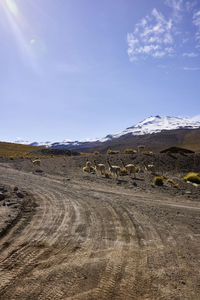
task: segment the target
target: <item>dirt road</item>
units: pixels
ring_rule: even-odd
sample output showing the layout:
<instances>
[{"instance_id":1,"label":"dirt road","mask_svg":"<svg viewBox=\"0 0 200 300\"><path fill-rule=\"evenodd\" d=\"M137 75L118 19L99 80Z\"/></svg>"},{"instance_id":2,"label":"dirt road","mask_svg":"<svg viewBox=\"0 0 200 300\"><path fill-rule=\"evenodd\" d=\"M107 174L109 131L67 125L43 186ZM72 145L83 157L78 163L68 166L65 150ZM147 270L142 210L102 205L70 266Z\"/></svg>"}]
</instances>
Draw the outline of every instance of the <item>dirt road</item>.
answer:
<instances>
[{"instance_id":1,"label":"dirt road","mask_svg":"<svg viewBox=\"0 0 200 300\"><path fill-rule=\"evenodd\" d=\"M16 185L32 194L34 199L23 212L20 219L0 241L0 299L107 299L150 299L182 299L200 299L200 201L190 201L180 197L175 198L157 193L153 195L149 192L135 192L119 186L112 186L75 178L65 183L61 177L36 175L0 166L0 182L9 185Z\"/></svg>"}]
</instances>

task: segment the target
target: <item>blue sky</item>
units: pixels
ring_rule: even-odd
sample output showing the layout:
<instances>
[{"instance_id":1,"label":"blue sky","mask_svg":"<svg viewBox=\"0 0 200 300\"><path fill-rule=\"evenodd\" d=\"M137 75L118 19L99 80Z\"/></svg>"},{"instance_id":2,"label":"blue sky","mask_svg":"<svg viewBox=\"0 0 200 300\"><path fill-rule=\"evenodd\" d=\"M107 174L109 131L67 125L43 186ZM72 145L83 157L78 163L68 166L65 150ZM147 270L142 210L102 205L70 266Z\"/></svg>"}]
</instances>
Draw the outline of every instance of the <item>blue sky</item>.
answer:
<instances>
[{"instance_id":1,"label":"blue sky","mask_svg":"<svg viewBox=\"0 0 200 300\"><path fill-rule=\"evenodd\" d=\"M166 115L190 117L199 116L200 109L200 2L195 0L100 0L0 0L0 79L1 129L0 140L7 140L14 141L17 137L31 141L61 141L65 139L77 139L102 137L110 133L119 132L152 115Z\"/></svg>"}]
</instances>

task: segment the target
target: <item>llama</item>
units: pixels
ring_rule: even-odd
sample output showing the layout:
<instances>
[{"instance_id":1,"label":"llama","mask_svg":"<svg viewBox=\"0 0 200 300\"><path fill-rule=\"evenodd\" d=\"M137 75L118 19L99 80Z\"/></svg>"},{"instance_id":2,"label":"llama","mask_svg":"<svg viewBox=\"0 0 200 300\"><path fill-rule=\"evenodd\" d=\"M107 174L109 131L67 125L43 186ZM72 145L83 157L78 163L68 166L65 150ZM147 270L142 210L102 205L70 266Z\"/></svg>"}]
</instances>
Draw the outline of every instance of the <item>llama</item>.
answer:
<instances>
[{"instance_id":1,"label":"llama","mask_svg":"<svg viewBox=\"0 0 200 300\"><path fill-rule=\"evenodd\" d=\"M133 172L134 174L134 178L136 178L136 167L132 164L127 164L127 166L121 158L121 161L124 167L127 171L127 172L130 176Z\"/></svg>"},{"instance_id":2,"label":"llama","mask_svg":"<svg viewBox=\"0 0 200 300\"><path fill-rule=\"evenodd\" d=\"M87 166L83 167L83 171L88 172L90 172L92 167L91 164L90 160L89 162L87 158L86 165Z\"/></svg>"},{"instance_id":3,"label":"llama","mask_svg":"<svg viewBox=\"0 0 200 300\"><path fill-rule=\"evenodd\" d=\"M88 158L86 162L86 167L89 168L91 168L91 163L92 162L88 161Z\"/></svg>"},{"instance_id":4,"label":"llama","mask_svg":"<svg viewBox=\"0 0 200 300\"><path fill-rule=\"evenodd\" d=\"M111 174L116 175L117 179L120 175L121 169L119 166L113 166L111 165L109 160L107 158L107 162L109 166L109 172L110 170Z\"/></svg>"},{"instance_id":5,"label":"llama","mask_svg":"<svg viewBox=\"0 0 200 300\"><path fill-rule=\"evenodd\" d=\"M41 164L41 160L40 159L36 159L34 160L30 159L33 165L36 166L40 166Z\"/></svg>"},{"instance_id":6,"label":"llama","mask_svg":"<svg viewBox=\"0 0 200 300\"><path fill-rule=\"evenodd\" d=\"M95 167L96 171L101 173L101 175L104 175L105 173L105 165L103 164L97 164L96 160L94 160Z\"/></svg>"},{"instance_id":7,"label":"llama","mask_svg":"<svg viewBox=\"0 0 200 300\"><path fill-rule=\"evenodd\" d=\"M154 172L155 174L155 166L152 164L145 165L144 163L144 165L145 171L148 171L153 174Z\"/></svg>"}]
</instances>

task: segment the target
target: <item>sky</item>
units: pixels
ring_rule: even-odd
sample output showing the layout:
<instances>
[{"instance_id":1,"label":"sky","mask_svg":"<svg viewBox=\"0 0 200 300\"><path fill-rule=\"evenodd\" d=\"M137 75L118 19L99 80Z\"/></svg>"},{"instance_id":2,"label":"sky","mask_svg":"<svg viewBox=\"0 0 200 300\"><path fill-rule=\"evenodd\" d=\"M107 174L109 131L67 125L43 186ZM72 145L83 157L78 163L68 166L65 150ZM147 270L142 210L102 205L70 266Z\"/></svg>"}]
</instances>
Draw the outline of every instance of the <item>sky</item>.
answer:
<instances>
[{"instance_id":1,"label":"sky","mask_svg":"<svg viewBox=\"0 0 200 300\"><path fill-rule=\"evenodd\" d=\"M200 119L200 0L194 0L44 0L0 0L0 90L1 124L0 141L14 141L18 139L33 141L47 141L80 140L86 138L98 138L121 131L137 123L150 116L155 115L185 117Z\"/></svg>"}]
</instances>

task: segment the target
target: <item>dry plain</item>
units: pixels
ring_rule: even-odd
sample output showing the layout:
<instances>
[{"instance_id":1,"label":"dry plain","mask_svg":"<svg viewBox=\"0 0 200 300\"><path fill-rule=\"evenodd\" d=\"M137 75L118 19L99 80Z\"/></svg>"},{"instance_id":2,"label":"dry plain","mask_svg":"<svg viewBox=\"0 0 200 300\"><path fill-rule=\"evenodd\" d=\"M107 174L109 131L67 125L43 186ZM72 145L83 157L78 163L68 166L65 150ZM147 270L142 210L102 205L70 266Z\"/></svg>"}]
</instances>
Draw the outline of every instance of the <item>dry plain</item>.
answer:
<instances>
[{"instance_id":1,"label":"dry plain","mask_svg":"<svg viewBox=\"0 0 200 300\"><path fill-rule=\"evenodd\" d=\"M135 179L125 175L118 180L113 178L108 179L96 174L83 173L82 169L87 157L73 157L42 159L40 168L35 168L28 159L0 159L0 183L7 191L4 207L1 200L0 277L0 299L25 299L29 300L38 299L130 299L145 300L160 299L167 300L200 299L200 188L181 182L181 176L192 168L200 166L200 157L183 157L178 154L171 158L166 156L150 158L149 162L154 162L158 173L175 180L180 184L177 189L166 184L162 187L154 187L152 183L153 175L148 173L138 173ZM16 185L25 197L14 202L20 201L18 207L8 206L6 201L13 197L13 190ZM127 161L134 161L138 164L143 163L136 157L126 156ZM105 155L99 155L95 159L100 162L105 162ZM110 158L113 163L119 164L119 157Z\"/></svg>"}]
</instances>

